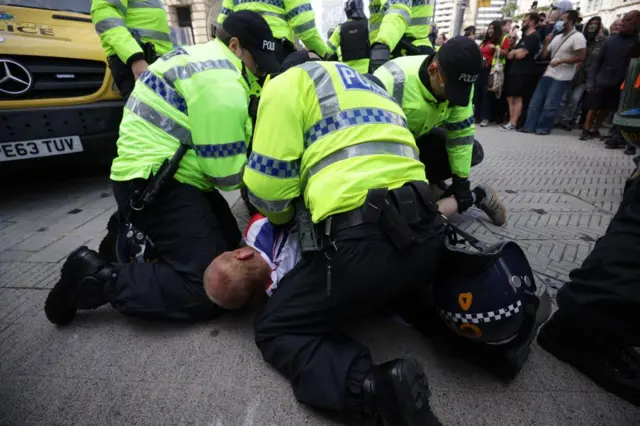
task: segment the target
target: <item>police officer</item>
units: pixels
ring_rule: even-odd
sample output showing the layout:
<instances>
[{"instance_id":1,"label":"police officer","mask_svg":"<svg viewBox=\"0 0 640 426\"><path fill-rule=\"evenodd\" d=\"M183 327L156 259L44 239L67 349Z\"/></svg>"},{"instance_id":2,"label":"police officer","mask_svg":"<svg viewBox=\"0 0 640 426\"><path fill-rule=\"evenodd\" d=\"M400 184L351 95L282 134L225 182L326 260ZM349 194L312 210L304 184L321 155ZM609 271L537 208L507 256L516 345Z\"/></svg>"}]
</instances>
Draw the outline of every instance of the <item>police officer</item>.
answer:
<instances>
[{"instance_id":1,"label":"police officer","mask_svg":"<svg viewBox=\"0 0 640 426\"><path fill-rule=\"evenodd\" d=\"M369 68L369 63L370 47L369 40L368 21L364 11L364 5L362 0L348 0L345 4L345 11L348 21L338 26L331 35L328 42L328 51L331 60L338 60L347 64L360 73L367 73Z\"/></svg>"},{"instance_id":2,"label":"police officer","mask_svg":"<svg viewBox=\"0 0 640 426\"><path fill-rule=\"evenodd\" d=\"M109 66L116 85L123 98L127 99L133 89L135 82L156 58L170 51L173 47L170 37L170 30L163 4L160 0L143 1L139 0L92 0L91 17L106 53Z\"/></svg>"},{"instance_id":3,"label":"police officer","mask_svg":"<svg viewBox=\"0 0 640 426\"><path fill-rule=\"evenodd\" d=\"M371 53L370 72L373 72L392 57L421 54L433 54L433 47L429 38L431 21L433 16L433 0L373 0L370 5L370 29Z\"/></svg>"},{"instance_id":4,"label":"police officer","mask_svg":"<svg viewBox=\"0 0 640 426\"><path fill-rule=\"evenodd\" d=\"M407 117L409 127L420 150L420 158L425 164L429 181L442 185L444 180L452 178L453 182L444 192L444 196L454 196L458 204L458 211L462 212L474 205L483 210L497 226L502 226L506 221L506 210L500 201L496 192L487 185L481 185L471 190L468 178L473 158L481 148L474 139L475 134L471 93L469 84L474 82L482 66L481 54L475 43L467 37L461 36L452 39L442 46L435 55L402 57L388 62L374 73L402 108ZM436 129L437 125L444 130Z\"/></svg>"},{"instance_id":5,"label":"police officer","mask_svg":"<svg viewBox=\"0 0 640 426\"><path fill-rule=\"evenodd\" d=\"M378 311L400 297L419 288L433 277L443 243L443 224L425 178L424 166L419 160L417 149L402 110L385 91L345 64L334 62L308 61L284 72L266 84L262 93L253 145L244 176L251 202L275 224L288 223L294 216L294 200L302 196L315 227L302 232L303 260L280 281L278 290L268 302L256 320L256 342L265 359L290 380L297 400L313 406L356 416L380 415L388 425L439 425L428 404L429 390L423 370L417 362L409 359L398 359L375 366L367 348L343 333L343 326L350 321ZM312 229L320 236L321 243L316 247Z\"/></svg>"},{"instance_id":6,"label":"police officer","mask_svg":"<svg viewBox=\"0 0 640 426\"><path fill-rule=\"evenodd\" d=\"M296 50L294 43L296 37L302 41L308 49L323 57L327 54L327 45L321 37L315 23L315 15L311 3L307 0L223 0L221 11L217 19L218 25L222 24L231 12L243 10L251 10L262 15L269 25L276 40L277 57L280 64L288 55Z\"/></svg>"},{"instance_id":7,"label":"police officer","mask_svg":"<svg viewBox=\"0 0 640 426\"><path fill-rule=\"evenodd\" d=\"M208 43L177 49L159 60L141 75L125 107L118 143L118 156L113 162L111 174L118 211L150 237L160 260L154 263L110 264L94 251L81 247L69 255L63 267L60 279L48 296L45 306L46 317L55 324L65 324L72 320L77 309L92 309L107 303L126 315L173 319L208 319L218 314L218 308L207 299L202 286L203 271L215 256L238 245L241 236L229 207L216 188L230 190L238 188L242 182L242 170L245 164L249 129L248 106L249 83L262 73L277 71L273 35L262 16L250 11L241 11L230 16L225 22L216 39ZM183 143L189 147L173 179L165 184L154 200L137 212L131 207L136 191L146 187L162 162L173 155Z\"/></svg>"}]
</instances>

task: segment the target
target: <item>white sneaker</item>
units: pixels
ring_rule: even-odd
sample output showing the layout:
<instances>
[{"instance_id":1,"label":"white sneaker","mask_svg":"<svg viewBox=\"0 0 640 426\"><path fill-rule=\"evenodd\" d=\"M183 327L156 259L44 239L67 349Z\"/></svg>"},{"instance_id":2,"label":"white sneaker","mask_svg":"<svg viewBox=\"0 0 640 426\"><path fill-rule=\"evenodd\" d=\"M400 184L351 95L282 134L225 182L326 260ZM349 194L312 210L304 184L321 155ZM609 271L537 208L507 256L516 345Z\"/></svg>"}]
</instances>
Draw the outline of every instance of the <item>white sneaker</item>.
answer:
<instances>
[{"instance_id":1,"label":"white sneaker","mask_svg":"<svg viewBox=\"0 0 640 426\"><path fill-rule=\"evenodd\" d=\"M477 186L484 191L486 195L480 203L475 205L487 214L487 215L496 226L503 226L507 220L507 214L505 206L500 199L496 191L487 184L481 184Z\"/></svg>"},{"instance_id":2,"label":"white sneaker","mask_svg":"<svg viewBox=\"0 0 640 426\"><path fill-rule=\"evenodd\" d=\"M480 127L487 127L489 123L489 121L487 120L482 120L480 124Z\"/></svg>"},{"instance_id":3,"label":"white sneaker","mask_svg":"<svg viewBox=\"0 0 640 426\"><path fill-rule=\"evenodd\" d=\"M510 122L502 126L502 129L507 130L512 130L516 129L516 126L512 124Z\"/></svg>"}]
</instances>

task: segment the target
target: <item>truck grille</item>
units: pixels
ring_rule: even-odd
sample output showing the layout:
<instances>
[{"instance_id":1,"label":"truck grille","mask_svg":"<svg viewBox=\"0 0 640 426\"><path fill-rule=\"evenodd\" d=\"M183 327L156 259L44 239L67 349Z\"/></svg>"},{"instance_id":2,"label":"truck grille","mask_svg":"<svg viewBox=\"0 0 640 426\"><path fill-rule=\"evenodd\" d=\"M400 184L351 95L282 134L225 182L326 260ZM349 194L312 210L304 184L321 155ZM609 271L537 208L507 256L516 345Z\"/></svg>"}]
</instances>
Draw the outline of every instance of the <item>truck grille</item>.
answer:
<instances>
[{"instance_id":1,"label":"truck grille","mask_svg":"<svg viewBox=\"0 0 640 426\"><path fill-rule=\"evenodd\" d=\"M78 97L87 96L97 92L102 85L105 77L106 63L100 61L20 55L0 56L0 60L5 59L17 62L28 69L32 75L33 81L31 89L25 93L20 95L8 94L0 91L0 101ZM1 69L0 74L4 74Z\"/></svg>"}]
</instances>

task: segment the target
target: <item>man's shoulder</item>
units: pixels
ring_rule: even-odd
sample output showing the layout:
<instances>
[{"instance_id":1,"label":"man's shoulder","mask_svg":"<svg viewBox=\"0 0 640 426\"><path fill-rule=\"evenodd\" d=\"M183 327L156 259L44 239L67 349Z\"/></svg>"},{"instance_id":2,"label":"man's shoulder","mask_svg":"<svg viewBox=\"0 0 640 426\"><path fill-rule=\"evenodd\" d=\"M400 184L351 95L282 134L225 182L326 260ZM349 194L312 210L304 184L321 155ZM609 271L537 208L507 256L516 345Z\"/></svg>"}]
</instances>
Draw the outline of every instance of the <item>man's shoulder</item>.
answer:
<instances>
[{"instance_id":1,"label":"man's shoulder","mask_svg":"<svg viewBox=\"0 0 640 426\"><path fill-rule=\"evenodd\" d=\"M575 32L571 35L573 43L578 46L583 46L577 48L585 48L586 46L586 38L583 33L580 32L576 30L576 32Z\"/></svg>"}]
</instances>

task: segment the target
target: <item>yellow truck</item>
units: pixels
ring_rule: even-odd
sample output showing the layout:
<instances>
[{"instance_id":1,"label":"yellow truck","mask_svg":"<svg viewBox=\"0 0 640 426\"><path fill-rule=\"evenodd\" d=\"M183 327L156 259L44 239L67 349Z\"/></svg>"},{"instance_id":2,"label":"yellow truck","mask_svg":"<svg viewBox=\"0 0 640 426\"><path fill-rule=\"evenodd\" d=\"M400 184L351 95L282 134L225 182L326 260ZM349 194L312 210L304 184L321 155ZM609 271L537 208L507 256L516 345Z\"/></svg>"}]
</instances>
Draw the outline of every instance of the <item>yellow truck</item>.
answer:
<instances>
[{"instance_id":1,"label":"yellow truck","mask_svg":"<svg viewBox=\"0 0 640 426\"><path fill-rule=\"evenodd\" d=\"M92 0L8 0L0 4L0 169L44 165L48 162L93 163L110 163L114 155L119 125L122 115L123 101L118 93L108 69L105 55L89 15Z\"/></svg>"}]
</instances>

